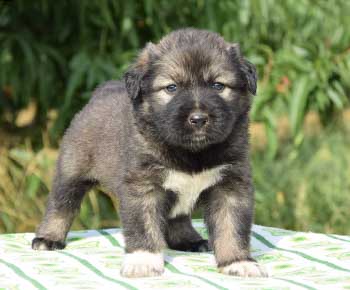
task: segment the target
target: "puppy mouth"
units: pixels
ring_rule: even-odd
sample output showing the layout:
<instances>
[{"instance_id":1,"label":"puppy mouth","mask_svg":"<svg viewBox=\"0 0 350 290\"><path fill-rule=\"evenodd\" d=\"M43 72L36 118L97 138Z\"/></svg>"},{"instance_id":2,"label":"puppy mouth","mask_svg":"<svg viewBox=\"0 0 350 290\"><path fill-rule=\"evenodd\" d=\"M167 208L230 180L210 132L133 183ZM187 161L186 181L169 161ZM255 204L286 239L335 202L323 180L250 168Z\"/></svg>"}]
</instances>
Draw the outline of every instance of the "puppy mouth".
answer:
<instances>
[{"instance_id":1,"label":"puppy mouth","mask_svg":"<svg viewBox=\"0 0 350 290\"><path fill-rule=\"evenodd\" d=\"M206 147L211 144L211 143L207 135L203 132L200 133L198 132L195 133L190 135L185 138L184 139L185 142L183 144L184 146L193 151L198 151Z\"/></svg>"},{"instance_id":2,"label":"puppy mouth","mask_svg":"<svg viewBox=\"0 0 350 290\"><path fill-rule=\"evenodd\" d=\"M207 135L204 130L200 130L200 131L195 132L190 136L190 140L193 142L204 142L209 141L206 139L208 139Z\"/></svg>"},{"instance_id":3,"label":"puppy mouth","mask_svg":"<svg viewBox=\"0 0 350 290\"><path fill-rule=\"evenodd\" d=\"M205 142L207 139L207 137L203 135L199 135L201 136L196 136L192 137L192 141L197 142Z\"/></svg>"}]
</instances>

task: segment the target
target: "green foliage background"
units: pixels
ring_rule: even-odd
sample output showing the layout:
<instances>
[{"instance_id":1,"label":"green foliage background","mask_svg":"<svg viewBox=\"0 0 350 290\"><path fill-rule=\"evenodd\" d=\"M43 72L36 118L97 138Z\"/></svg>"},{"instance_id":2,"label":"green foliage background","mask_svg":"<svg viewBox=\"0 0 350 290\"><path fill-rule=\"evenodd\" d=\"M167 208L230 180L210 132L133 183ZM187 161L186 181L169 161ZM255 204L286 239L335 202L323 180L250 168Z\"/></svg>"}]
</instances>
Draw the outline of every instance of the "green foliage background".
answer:
<instances>
[{"instance_id":1,"label":"green foliage background","mask_svg":"<svg viewBox=\"0 0 350 290\"><path fill-rule=\"evenodd\" d=\"M349 194L349 143L347 121L339 121L349 102L350 76L350 2L346 0L328 1L294 0L223 0L219 1L189 0L168 1L162 0L125 1L109 0L71 1L65 0L53 2L48 0L18 1L0 1L0 121L3 143L0 147L0 231L33 230L44 209L44 202L48 191L57 145L72 116L88 101L94 88L106 80L120 78L138 51L148 41L156 42L165 34L177 28L190 26L219 32L228 41L239 42L244 53L258 68L260 80L251 115L254 122L262 122L266 134L265 146L252 154L257 195L257 223L304 230L333 231L350 233ZM75 227L96 227L116 225L113 206L117 204L96 191L89 194ZM305 118L309 112L316 113L321 130L308 137L305 133ZM18 126L19 115L31 104L35 104L34 120L27 126ZM287 137L281 140L278 132L282 116L287 119Z\"/></svg>"}]
</instances>

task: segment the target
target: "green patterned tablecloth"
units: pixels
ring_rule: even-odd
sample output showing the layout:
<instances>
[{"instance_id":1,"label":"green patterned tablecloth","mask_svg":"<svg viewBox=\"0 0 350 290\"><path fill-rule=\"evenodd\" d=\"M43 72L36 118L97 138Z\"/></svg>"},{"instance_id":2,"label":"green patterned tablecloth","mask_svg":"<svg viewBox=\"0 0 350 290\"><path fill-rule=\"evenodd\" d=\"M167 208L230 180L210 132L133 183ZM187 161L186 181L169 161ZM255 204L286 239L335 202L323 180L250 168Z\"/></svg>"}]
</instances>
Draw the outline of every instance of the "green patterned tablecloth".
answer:
<instances>
[{"instance_id":1,"label":"green patterned tablecloth","mask_svg":"<svg viewBox=\"0 0 350 290\"><path fill-rule=\"evenodd\" d=\"M131 279L122 278L119 273L123 255L123 237L120 229L94 230L74 232L69 232L67 249L53 252L37 251L31 250L30 245L33 237L33 233L0 235L0 289L142 289L299 289L350 289L350 237L333 235L296 232L281 229L258 226L253 226L251 245L253 256L266 267L271 277L260 279L245 279L223 275L217 272L214 259L212 253L189 253L169 250L165 251L166 270L163 276L153 278ZM203 235L207 236L203 223L195 220L195 226Z\"/></svg>"}]
</instances>

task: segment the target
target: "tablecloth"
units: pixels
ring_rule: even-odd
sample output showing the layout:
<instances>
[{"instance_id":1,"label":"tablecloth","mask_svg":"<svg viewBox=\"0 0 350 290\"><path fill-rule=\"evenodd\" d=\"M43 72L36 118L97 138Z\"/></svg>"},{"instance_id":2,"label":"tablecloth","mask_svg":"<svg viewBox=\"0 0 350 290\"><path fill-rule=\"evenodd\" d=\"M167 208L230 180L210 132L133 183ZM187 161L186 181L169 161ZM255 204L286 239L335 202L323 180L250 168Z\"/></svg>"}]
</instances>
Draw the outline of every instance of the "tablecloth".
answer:
<instances>
[{"instance_id":1,"label":"tablecloth","mask_svg":"<svg viewBox=\"0 0 350 290\"><path fill-rule=\"evenodd\" d=\"M213 252L203 253L193 253L170 250L165 250L165 273L158 277L131 279L121 277L119 273L124 252L123 247L124 243L121 229L114 229L75 231L69 232L66 249L52 252L44 251L33 251L30 246L34 233L0 234L0 289L271 289L350 289L350 236L297 232L276 228L253 225L251 244L252 255L268 270L270 278L242 278L224 275L217 272ZM197 230L206 238L208 236L202 221L197 220L193 222Z\"/></svg>"}]
</instances>

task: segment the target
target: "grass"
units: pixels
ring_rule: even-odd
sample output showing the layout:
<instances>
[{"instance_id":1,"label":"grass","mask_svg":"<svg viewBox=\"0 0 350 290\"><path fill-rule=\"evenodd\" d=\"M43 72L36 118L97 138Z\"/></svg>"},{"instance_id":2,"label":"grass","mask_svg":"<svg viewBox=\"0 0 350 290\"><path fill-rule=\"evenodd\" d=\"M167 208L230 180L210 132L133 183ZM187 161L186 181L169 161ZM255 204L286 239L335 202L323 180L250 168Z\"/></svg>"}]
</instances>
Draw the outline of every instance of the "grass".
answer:
<instances>
[{"instance_id":1,"label":"grass","mask_svg":"<svg viewBox=\"0 0 350 290\"><path fill-rule=\"evenodd\" d=\"M9 232L21 232L34 231L45 211L47 197L50 188L56 160L58 155L57 149L47 145L38 151L34 151L29 144L10 149L4 147L0 148L0 233ZM98 228L114 227L119 225L116 212L117 206L117 201L101 191L96 189L87 194L82 205L80 213L73 225L73 229Z\"/></svg>"},{"instance_id":2,"label":"grass","mask_svg":"<svg viewBox=\"0 0 350 290\"><path fill-rule=\"evenodd\" d=\"M266 225L298 230L334 233L350 234L350 200L348 196L350 189L350 154L350 128L339 125L335 127L319 128L312 122L303 130L307 133L297 149L288 137L283 136L275 158L271 159L267 152L269 148L260 146L264 141L263 132L253 132L252 159L255 186L256 190L256 223ZM0 232L19 232L34 231L45 210L45 204L51 183L55 161L57 157L57 149L49 145L43 137L44 148L36 152L31 148L30 143L15 148L0 147ZM120 225L116 211L118 204L117 199L111 199L109 195L99 190L95 190L88 193L83 202L80 213L73 225L73 229L80 229L114 227Z\"/></svg>"}]
</instances>

